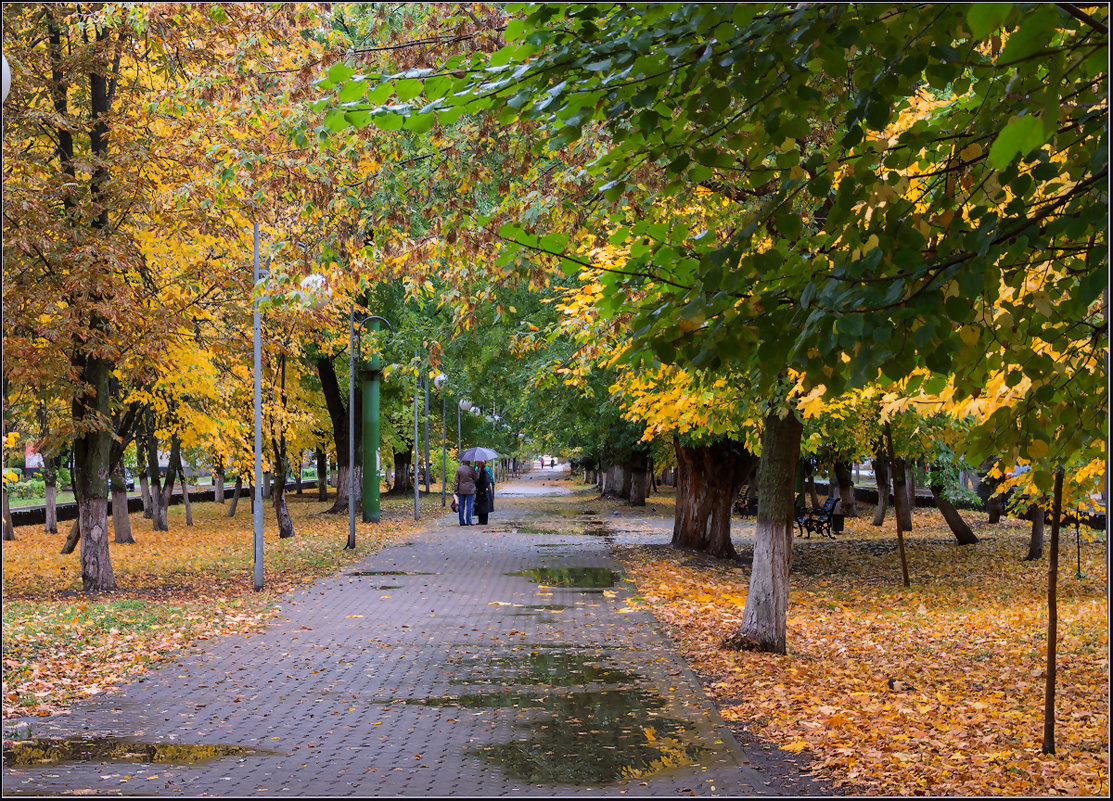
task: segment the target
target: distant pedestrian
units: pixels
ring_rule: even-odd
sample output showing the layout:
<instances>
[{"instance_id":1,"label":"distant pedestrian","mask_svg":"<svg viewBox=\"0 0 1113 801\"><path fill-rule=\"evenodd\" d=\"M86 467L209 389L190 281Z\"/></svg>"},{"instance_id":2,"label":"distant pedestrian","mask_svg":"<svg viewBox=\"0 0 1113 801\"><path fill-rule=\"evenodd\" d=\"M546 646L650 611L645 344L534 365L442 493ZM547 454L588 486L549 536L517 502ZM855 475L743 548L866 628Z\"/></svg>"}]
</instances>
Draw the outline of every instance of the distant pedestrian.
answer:
<instances>
[{"instance_id":1,"label":"distant pedestrian","mask_svg":"<svg viewBox=\"0 0 1113 801\"><path fill-rule=\"evenodd\" d=\"M459 524L462 526L467 525L472 525L472 518L475 499L476 485L476 473L467 461L461 463L456 472L454 483L454 494L459 498L458 505Z\"/></svg>"},{"instance_id":2,"label":"distant pedestrian","mask_svg":"<svg viewBox=\"0 0 1113 801\"><path fill-rule=\"evenodd\" d=\"M488 525L488 516L493 510L494 481L491 473L484 461L476 461L476 489L474 509L479 525Z\"/></svg>"}]
</instances>

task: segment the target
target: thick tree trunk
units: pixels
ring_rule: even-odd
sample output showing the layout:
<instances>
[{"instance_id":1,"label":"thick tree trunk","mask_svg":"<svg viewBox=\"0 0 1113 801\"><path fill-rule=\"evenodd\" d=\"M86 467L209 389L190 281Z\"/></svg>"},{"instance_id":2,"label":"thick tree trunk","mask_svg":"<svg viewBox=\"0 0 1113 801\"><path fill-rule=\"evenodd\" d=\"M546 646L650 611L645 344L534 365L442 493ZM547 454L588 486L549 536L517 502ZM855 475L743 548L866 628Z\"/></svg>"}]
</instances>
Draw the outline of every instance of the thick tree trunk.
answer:
<instances>
[{"instance_id":1,"label":"thick tree trunk","mask_svg":"<svg viewBox=\"0 0 1113 801\"><path fill-rule=\"evenodd\" d=\"M891 471L891 477L896 514L901 515L901 529L907 532L912 530L912 517L911 513L912 505L907 487L907 476L906 461L901 458L895 458ZM897 492L901 494L898 500Z\"/></svg>"},{"instance_id":2,"label":"thick tree trunk","mask_svg":"<svg viewBox=\"0 0 1113 801\"><path fill-rule=\"evenodd\" d=\"M116 585L109 556L109 542L107 530L107 498L82 498L78 505L81 535L81 557L83 590L88 593L105 591L115 589Z\"/></svg>"},{"instance_id":3,"label":"thick tree trunk","mask_svg":"<svg viewBox=\"0 0 1113 801\"><path fill-rule=\"evenodd\" d=\"M1028 553L1025 557L1025 561L1033 561L1041 559L1043 555L1043 550L1045 526L1045 519L1044 510L1037 505L1032 505L1027 512L1031 523L1031 529Z\"/></svg>"},{"instance_id":4,"label":"thick tree trunk","mask_svg":"<svg viewBox=\"0 0 1113 801\"><path fill-rule=\"evenodd\" d=\"M242 476L237 475L234 483L233 496L227 512L228 517L234 517L237 509L243 485L243 481Z\"/></svg>"},{"instance_id":5,"label":"thick tree trunk","mask_svg":"<svg viewBox=\"0 0 1113 801\"><path fill-rule=\"evenodd\" d=\"M285 498L286 492L284 482L279 481L274 484L272 491L272 502L275 511L279 529L279 537L282 539L294 537L296 533L287 506Z\"/></svg>"},{"instance_id":6,"label":"thick tree trunk","mask_svg":"<svg viewBox=\"0 0 1113 801\"><path fill-rule=\"evenodd\" d=\"M631 506L645 506L649 485L649 471L635 469L631 471L631 488L629 498L629 502Z\"/></svg>"},{"instance_id":7,"label":"thick tree trunk","mask_svg":"<svg viewBox=\"0 0 1113 801\"><path fill-rule=\"evenodd\" d=\"M604 493L606 497L625 500L629 497L631 481L630 471L627 466L615 463L611 465L608 470L607 477L607 484Z\"/></svg>"},{"instance_id":8,"label":"thick tree trunk","mask_svg":"<svg viewBox=\"0 0 1113 801\"><path fill-rule=\"evenodd\" d=\"M114 536L113 541L120 544L135 544L130 525L130 519L128 511L128 499L124 474L124 468L122 458L114 465L112 473L112 512Z\"/></svg>"},{"instance_id":9,"label":"thick tree trunk","mask_svg":"<svg viewBox=\"0 0 1113 801\"><path fill-rule=\"evenodd\" d=\"M727 647L784 654L786 650L786 622L792 554L795 478L803 425L791 412L783 419L771 411L766 417L759 477L759 500L751 578L741 625L722 643Z\"/></svg>"},{"instance_id":10,"label":"thick tree trunk","mask_svg":"<svg viewBox=\"0 0 1113 801\"><path fill-rule=\"evenodd\" d=\"M733 558L737 555L730 538L730 530L733 502L745 478L752 470L756 458L739 443L731 440L723 440L700 447L681 446L678 440L673 439L678 462L676 501L672 547L695 548L720 558Z\"/></svg>"},{"instance_id":11,"label":"thick tree trunk","mask_svg":"<svg viewBox=\"0 0 1113 801\"><path fill-rule=\"evenodd\" d=\"M848 518L857 517L856 498L854 488L852 468L848 462L835 462L834 467L834 474L838 484L839 494L839 507L841 514Z\"/></svg>"},{"instance_id":12,"label":"thick tree trunk","mask_svg":"<svg viewBox=\"0 0 1113 801\"><path fill-rule=\"evenodd\" d=\"M334 513L338 510L347 510L349 500L351 479L349 477L350 471L346 464L338 469L336 488L337 497L333 505L326 513ZM356 508L360 510L360 502L362 494L361 473L358 469L355 478Z\"/></svg>"},{"instance_id":13,"label":"thick tree trunk","mask_svg":"<svg viewBox=\"0 0 1113 801\"><path fill-rule=\"evenodd\" d=\"M214 499L217 503L226 504L225 491L225 476L222 464L219 464L214 468L213 475Z\"/></svg>"},{"instance_id":14,"label":"thick tree trunk","mask_svg":"<svg viewBox=\"0 0 1113 801\"><path fill-rule=\"evenodd\" d=\"M327 500L328 482L328 461L326 452L319 447L316 451L318 497L318 501L323 502Z\"/></svg>"},{"instance_id":15,"label":"thick tree trunk","mask_svg":"<svg viewBox=\"0 0 1113 801\"><path fill-rule=\"evenodd\" d=\"M44 460L43 474L45 487L44 532L54 534L58 534L57 515L57 473L55 467L55 457L51 457Z\"/></svg>"},{"instance_id":16,"label":"thick tree trunk","mask_svg":"<svg viewBox=\"0 0 1113 801\"><path fill-rule=\"evenodd\" d=\"M930 488L937 507L955 536L959 545L976 544L979 540L957 510L942 494L943 485L934 485Z\"/></svg>"},{"instance_id":17,"label":"thick tree trunk","mask_svg":"<svg viewBox=\"0 0 1113 801\"><path fill-rule=\"evenodd\" d=\"M986 503L988 515L988 523L995 524L999 522L1005 511L1005 506L1003 498L999 496L993 496L988 499Z\"/></svg>"},{"instance_id":18,"label":"thick tree trunk","mask_svg":"<svg viewBox=\"0 0 1113 801\"><path fill-rule=\"evenodd\" d=\"M87 593L114 589L115 585L110 560L107 517L112 436L112 432L101 423L97 429L88 431L76 439L74 445L74 491L77 499L83 588ZM86 385L92 388L91 392L73 401L73 418L79 426L95 416L102 420L111 420L110 387L111 366L106 360L79 354L76 358Z\"/></svg>"},{"instance_id":19,"label":"thick tree trunk","mask_svg":"<svg viewBox=\"0 0 1113 801\"><path fill-rule=\"evenodd\" d=\"M412 463L412 452L408 448L404 450L396 450L393 459L395 473L394 482L389 494L413 494L413 483L410 478L410 467Z\"/></svg>"},{"instance_id":20,"label":"thick tree trunk","mask_svg":"<svg viewBox=\"0 0 1113 801\"><path fill-rule=\"evenodd\" d=\"M345 486L345 480L347 475L349 443L349 412L344 400L331 358L322 357L317 360L316 365L332 426L337 456L337 468L333 477L333 485L338 490L336 500L327 513L346 513L348 509L349 494ZM355 416L355 431L350 434L355 437L355 456L357 464L362 464L362 415L358 413ZM361 382L356 381L355 407L357 411L361 409Z\"/></svg>"},{"instance_id":21,"label":"thick tree trunk","mask_svg":"<svg viewBox=\"0 0 1113 801\"><path fill-rule=\"evenodd\" d=\"M882 526L886 515L891 489L889 476L888 461L884 455L875 455L871 462L875 477L878 495L878 501L872 525L877 526Z\"/></svg>"},{"instance_id":22,"label":"thick tree trunk","mask_svg":"<svg viewBox=\"0 0 1113 801\"><path fill-rule=\"evenodd\" d=\"M270 499L272 496L272 491L273 485L272 474L268 471L264 471L263 476L263 491L262 495L264 499Z\"/></svg>"}]
</instances>

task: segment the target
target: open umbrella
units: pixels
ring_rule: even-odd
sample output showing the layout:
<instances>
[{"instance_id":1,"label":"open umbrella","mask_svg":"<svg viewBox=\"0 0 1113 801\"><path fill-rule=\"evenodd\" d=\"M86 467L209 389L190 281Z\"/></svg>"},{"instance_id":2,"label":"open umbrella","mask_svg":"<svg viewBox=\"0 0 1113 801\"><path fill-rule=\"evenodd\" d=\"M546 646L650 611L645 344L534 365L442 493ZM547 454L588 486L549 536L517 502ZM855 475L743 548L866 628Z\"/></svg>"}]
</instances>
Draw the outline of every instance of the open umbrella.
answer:
<instances>
[{"instance_id":1,"label":"open umbrella","mask_svg":"<svg viewBox=\"0 0 1113 801\"><path fill-rule=\"evenodd\" d=\"M482 447L473 447L464 451L460 457L460 461L491 461L499 458L499 454L495 450Z\"/></svg>"}]
</instances>

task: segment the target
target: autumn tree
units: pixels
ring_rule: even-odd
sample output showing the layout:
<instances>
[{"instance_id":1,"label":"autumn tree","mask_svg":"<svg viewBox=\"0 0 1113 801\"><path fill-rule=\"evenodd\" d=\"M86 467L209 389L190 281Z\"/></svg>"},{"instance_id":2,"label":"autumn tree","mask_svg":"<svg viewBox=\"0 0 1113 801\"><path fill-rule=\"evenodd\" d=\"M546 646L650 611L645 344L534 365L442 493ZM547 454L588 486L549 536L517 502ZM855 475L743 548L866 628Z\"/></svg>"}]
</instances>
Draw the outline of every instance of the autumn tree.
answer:
<instances>
[{"instance_id":1,"label":"autumn tree","mask_svg":"<svg viewBox=\"0 0 1113 801\"><path fill-rule=\"evenodd\" d=\"M564 6L539 4L526 7L506 27L507 46L491 57L449 60L435 82L426 78L421 101L361 105L377 119L404 116L414 124L440 114L489 111L503 123L525 119L545 126L551 147L595 143L599 148L586 170L613 231L624 224L637 243L621 272L604 281L610 306L617 307L632 287L641 290L630 357L710 368L748 363L761 388L770 388L790 366L836 395L884 376L908 375L917 365L955 379L958 394L976 397L994 372L1032 380L1033 392L971 433L971 451L1021 450L1049 465L1102 449L1104 422L1086 399L1095 397L1105 343L1097 301L1105 279L1104 205L1090 190L1105 178L1106 18L1069 6L981 5L931 8L864 6ZM694 231L634 217L629 202L646 186L656 199L689 194L695 185L715 189L730 208L720 229ZM740 632L763 648L783 651L782 605L770 604ZM564 252L564 239L539 237L518 225L498 231L518 251ZM1058 313L1029 315L1041 327L1018 329L1015 303L1034 291ZM769 575L786 577L790 550L762 547L762 555L780 560ZM797 428L774 414L766 430L795 437ZM791 493L783 488L762 498L780 510ZM1057 371L1052 353L1071 354L1066 372ZM416 74L383 83L394 89L424 76ZM1051 471L1033 470L1041 486L1050 486ZM928 93L930 114L913 109ZM1017 291L1039 274L1039 288Z\"/></svg>"}]
</instances>

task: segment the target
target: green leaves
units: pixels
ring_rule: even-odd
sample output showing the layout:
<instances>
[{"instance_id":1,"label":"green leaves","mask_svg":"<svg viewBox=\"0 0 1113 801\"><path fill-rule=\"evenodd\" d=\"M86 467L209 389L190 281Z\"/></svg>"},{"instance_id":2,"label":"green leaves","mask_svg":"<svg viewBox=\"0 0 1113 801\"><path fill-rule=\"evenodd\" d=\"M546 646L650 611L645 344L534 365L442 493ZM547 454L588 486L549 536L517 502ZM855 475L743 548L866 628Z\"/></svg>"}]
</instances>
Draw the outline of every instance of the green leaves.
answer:
<instances>
[{"instance_id":1,"label":"green leaves","mask_svg":"<svg viewBox=\"0 0 1113 801\"><path fill-rule=\"evenodd\" d=\"M1023 116L1012 121L1001 130L990 149L988 159L990 165L996 169L1001 170L1019 154L1026 154L1041 146L1044 141L1044 130L1040 119L1034 116Z\"/></svg>"},{"instance_id":2,"label":"green leaves","mask_svg":"<svg viewBox=\"0 0 1113 801\"><path fill-rule=\"evenodd\" d=\"M999 29L1005 22L1012 8L1012 3L974 3L969 8L967 16L967 23L974 38L979 40L985 38L991 33Z\"/></svg>"}]
</instances>

